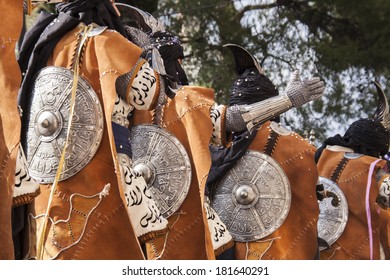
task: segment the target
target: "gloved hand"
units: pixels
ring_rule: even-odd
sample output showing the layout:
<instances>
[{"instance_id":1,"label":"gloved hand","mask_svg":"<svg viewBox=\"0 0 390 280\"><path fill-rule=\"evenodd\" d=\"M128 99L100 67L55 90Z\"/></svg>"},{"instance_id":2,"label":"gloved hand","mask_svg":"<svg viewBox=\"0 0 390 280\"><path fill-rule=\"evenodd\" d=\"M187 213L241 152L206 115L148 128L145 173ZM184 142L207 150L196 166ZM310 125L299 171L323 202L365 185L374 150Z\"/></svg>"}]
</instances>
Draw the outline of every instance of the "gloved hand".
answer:
<instances>
[{"instance_id":1,"label":"gloved hand","mask_svg":"<svg viewBox=\"0 0 390 280\"><path fill-rule=\"evenodd\" d=\"M315 77L301 82L299 71L295 70L291 77L291 78L286 88L285 93L291 101L293 107L297 107L301 106L306 103L321 97L325 89L324 82L319 79L321 78Z\"/></svg>"}]
</instances>

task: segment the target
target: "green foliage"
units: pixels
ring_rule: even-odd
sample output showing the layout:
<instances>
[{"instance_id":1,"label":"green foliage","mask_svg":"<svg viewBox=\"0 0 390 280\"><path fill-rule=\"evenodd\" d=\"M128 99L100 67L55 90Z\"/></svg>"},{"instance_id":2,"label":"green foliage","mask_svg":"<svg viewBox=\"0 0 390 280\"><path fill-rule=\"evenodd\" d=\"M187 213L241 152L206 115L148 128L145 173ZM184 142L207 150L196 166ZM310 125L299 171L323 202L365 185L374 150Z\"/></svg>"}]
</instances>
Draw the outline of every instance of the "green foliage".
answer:
<instances>
[{"instance_id":1,"label":"green foliage","mask_svg":"<svg viewBox=\"0 0 390 280\"><path fill-rule=\"evenodd\" d=\"M389 24L390 20L387 15L390 10L390 2L386 1L342 1L304 1L307 3L300 5L299 9L292 10L288 7L285 9L290 18L292 17L307 25L314 36L314 45L321 64L335 71L341 71L353 67L369 68L375 71L380 72L387 71L390 60L390 43L388 39L390 34Z\"/></svg>"},{"instance_id":2,"label":"green foliage","mask_svg":"<svg viewBox=\"0 0 390 280\"><path fill-rule=\"evenodd\" d=\"M185 50L186 58L184 66L193 84L211 87L215 90L217 103L227 103L229 99L229 89L235 77L231 54L222 46L227 43L236 43L248 49L262 64L266 73L282 92L293 70L300 70L302 78L320 76L326 83L326 91L322 99L293 110L283 115L283 122L292 129L300 133L314 129L318 141L337 133L343 133L348 125L357 118L366 117L373 113L376 107L375 87L370 82L375 79L380 82L385 91L389 84L388 78L390 61L390 25L389 20L390 2L383 0L364 1L360 0L334 0L330 1L316 0L237 1L207 0L192 1L188 0L160 0L158 8L154 15L164 20L169 30L180 36Z\"/></svg>"}]
</instances>

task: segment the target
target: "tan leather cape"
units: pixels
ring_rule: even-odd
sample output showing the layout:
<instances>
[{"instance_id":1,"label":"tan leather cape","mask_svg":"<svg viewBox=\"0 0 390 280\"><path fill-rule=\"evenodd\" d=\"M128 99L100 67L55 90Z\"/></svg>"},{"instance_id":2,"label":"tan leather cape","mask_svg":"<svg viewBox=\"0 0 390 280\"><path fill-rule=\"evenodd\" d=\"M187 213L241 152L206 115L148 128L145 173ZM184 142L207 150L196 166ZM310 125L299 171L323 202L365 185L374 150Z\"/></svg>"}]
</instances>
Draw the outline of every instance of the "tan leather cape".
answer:
<instances>
[{"instance_id":1,"label":"tan leather cape","mask_svg":"<svg viewBox=\"0 0 390 280\"><path fill-rule=\"evenodd\" d=\"M173 133L185 148L191 161L192 173L192 179L189 192L182 205L172 216L168 218L170 227L168 234L152 241L147 244L149 259L184 260L207 259L215 259L214 253L203 205L205 185L207 176L211 165L211 159L209 149L209 145L213 128L210 118L210 109L214 102L214 91L209 88L186 86L180 89L173 100L170 99L163 109L161 122L161 126ZM134 112L134 124L138 124L153 123L153 115L148 112L139 111Z\"/></svg>"},{"instance_id":2,"label":"tan leather cape","mask_svg":"<svg viewBox=\"0 0 390 280\"><path fill-rule=\"evenodd\" d=\"M32 243L27 257L32 258L36 257L36 248L44 240L44 253L43 258L70 259L145 259L129 219L124 201L115 145L113 137L111 122L111 116L116 94L115 83L117 77L128 72L133 68L141 53L140 49L116 32L107 30L97 36L90 37L86 45L79 74L87 79L96 92L103 107L105 124L103 138L99 148L89 164L81 171L72 177L59 183L56 189L52 203L48 207L48 199L51 189L51 185L41 185L42 194L37 198L29 216L30 226L30 239ZM74 52L77 35L81 30L81 24L65 36L58 43L48 64L69 68ZM32 218L45 213L49 207L49 216L53 222L48 221L46 235L43 240L40 230L43 218ZM109 186L108 195L104 190L105 186ZM66 222L57 222L64 219Z\"/></svg>"},{"instance_id":3,"label":"tan leather cape","mask_svg":"<svg viewBox=\"0 0 390 280\"><path fill-rule=\"evenodd\" d=\"M335 182L336 182L345 195L348 205L348 221L344 231L337 241L327 250L321 251L320 255L321 259L329 259L344 260L342 259L357 260L370 259L370 241L365 199L367 182L370 166L377 158L364 155L356 159L350 159L344 166ZM379 186L375 178L376 172L385 165L386 161L382 160L375 165L372 178L369 195L369 207L371 215L371 226L373 242L373 259L380 259L380 224L378 206L375 201L378 195ZM341 161L344 157L345 152L324 149L318 163L319 175L330 179L333 173Z\"/></svg>"},{"instance_id":4,"label":"tan leather cape","mask_svg":"<svg viewBox=\"0 0 390 280\"><path fill-rule=\"evenodd\" d=\"M0 99L0 226L0 238L1 242L0 259L15 259L12 237L11 216L13 193L13 188L15 180L15 167L17 154L19 145L20 127L20 122L19 113L17 107L17 95L21 80L21 74L16 60L15 51L15 46L19 38L22 29L23 17L23 0L17 0L11 1L5 0L0 0L0 17L2 21L0 28L0 91L2 95Z\"/></svg>"},{"instance_id":5,"label":"tan leather cape","mask_svg":"<svg viewBox=\"0 0 390 280\"><path fill-rule=\"evenodd\" d=\"M303 138L297 134L292 132L288 135L282 135L270 129L270 122L266 122L259 130L249 149L266 153L278 162L282 168L286 173L290 183L292 196L290 210L286 219L280 227L274 232L268 236L257 241L245 243L239 242L235 242L236 258L240 259L295 260L314 259L317 251L317 223L319 212L319 208L316 196L316 185L318 178L318 173L314 159L315 147L310 144Z\"/></svg>"}]
</instances>

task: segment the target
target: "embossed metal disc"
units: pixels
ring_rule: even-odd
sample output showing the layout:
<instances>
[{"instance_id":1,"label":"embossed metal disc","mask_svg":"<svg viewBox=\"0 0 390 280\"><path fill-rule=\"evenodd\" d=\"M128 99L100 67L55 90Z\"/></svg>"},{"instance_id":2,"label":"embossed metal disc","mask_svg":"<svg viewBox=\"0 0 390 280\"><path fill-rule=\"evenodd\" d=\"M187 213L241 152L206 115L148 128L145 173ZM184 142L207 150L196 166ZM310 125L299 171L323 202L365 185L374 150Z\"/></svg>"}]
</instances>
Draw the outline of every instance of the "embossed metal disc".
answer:
<instances>
[{"instance_id":1,"label":"embossed metal disc","mask_svg":"<svg viewBox=\"0 0 390 280\"><path fill-rule=\"evenodd\" d=\"M257 240L267 236L275 231L282 225L286 218L290 209L291 203L291 189L289 181L284 171L274 159L267 155L256 151L249 150L223 178L217 185L216 192L211 204L213 208L227 227L234 240L244 242Z\"/></svg>"},{"instance_id":2,"label":"embossed metal disc","mask_svg":"<svg viewBox=\"0 0 390 280\"><path fill-rule=\"evenodd\" d=\"M338 207L336 207L331 204L332 198L326 198L319 202L319 211L320 209L319 219L317 224L318 228L318 236L326 241L330 246L340 237L344 230L348 219L348 206L347 201L342 191L335 182L323 177L319 177L319 181L318 183L324 185L324 190L330 191L338 196L340 202Z\"/></svg>"},{"instance_id":3,"label":"embossed metal disc","mask_svg":"<svg viewBox=\"0 0 390 280\"><path fill-rule=\"evenodd\" d=\"M142 172L155 199L163 216L167 218L177 210L183 202L188 193L191 182L191 163L188 155L185 149L178 139L169 131L155 125L136 125L131 128L131 141L133 168L138 171Z\"/></svg>"},{"instance_id":4,"label":"embossed metal disc","mask_svg":"<svg viewBox=\"0 0 390 280\"><path fill-rule=\"evenodd\" d=\"M44 68L36 75L32 91L32 95L29 112L29 121L27 131L27 150L26 155L31 177L41 183L53 183L57 171L62 151L65 145L68 129L73 79L73 72L65 68L52 66ZM68 146L66 150L64 166L61 173L60 180L64 180L74 175L87 165L98 149L103 133L103 112L97 96L93 89L86 80L79 76L76 94L75 108L69 135Z\"/></svg>"}]
</instances>

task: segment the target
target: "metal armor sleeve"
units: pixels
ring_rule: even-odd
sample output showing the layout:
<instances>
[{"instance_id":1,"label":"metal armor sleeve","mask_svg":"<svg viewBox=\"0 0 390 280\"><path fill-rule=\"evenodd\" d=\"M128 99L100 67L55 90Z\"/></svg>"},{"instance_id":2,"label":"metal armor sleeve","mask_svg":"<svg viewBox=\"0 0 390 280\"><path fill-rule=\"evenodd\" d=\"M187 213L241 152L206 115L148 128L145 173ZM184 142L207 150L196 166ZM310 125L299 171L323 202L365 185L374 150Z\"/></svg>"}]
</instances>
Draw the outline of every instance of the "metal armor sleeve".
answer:
<instances>
[{"instance_id":1,"label":"metal armor sleeve","mask_svg":"<svg viewBox=\"0 0 390 280\"><path fill-rule=\"evenodd\" d=\"M254 128L271 119L287 111L293 107L291 101L287 95L279 95L274 97L248 105L236 105L229 107L227 111L226 124L227 131L234 132L242 131L246 128L250 131Z\"/></svg>"},{"instance_id":2,"label":"metal armor sleeve","mask_svg":"<svg viewBox=\"0 0 390 280\"><path fill-rule=\"evenodd\" d=\"M145 60L139 59L135 67L129 72L118 77L115 84L118 95L125 100L134 107L139 110L149 110L154 107L158 97L160 83L159 76L149 65Z\"/></svg>"},{"instance_id":3,"label":"metal armor sleeve","mask_svg":"<svg viewBox=\"0 0 390 280\"><path fill-rule=\"evenodd\" d=\"M226 111L226 128L227 132L237 132L242 131L247 129L246 124L242 117L242 114L238 105L235 105L228 107Z\"/></svg>"}]
</instances>

